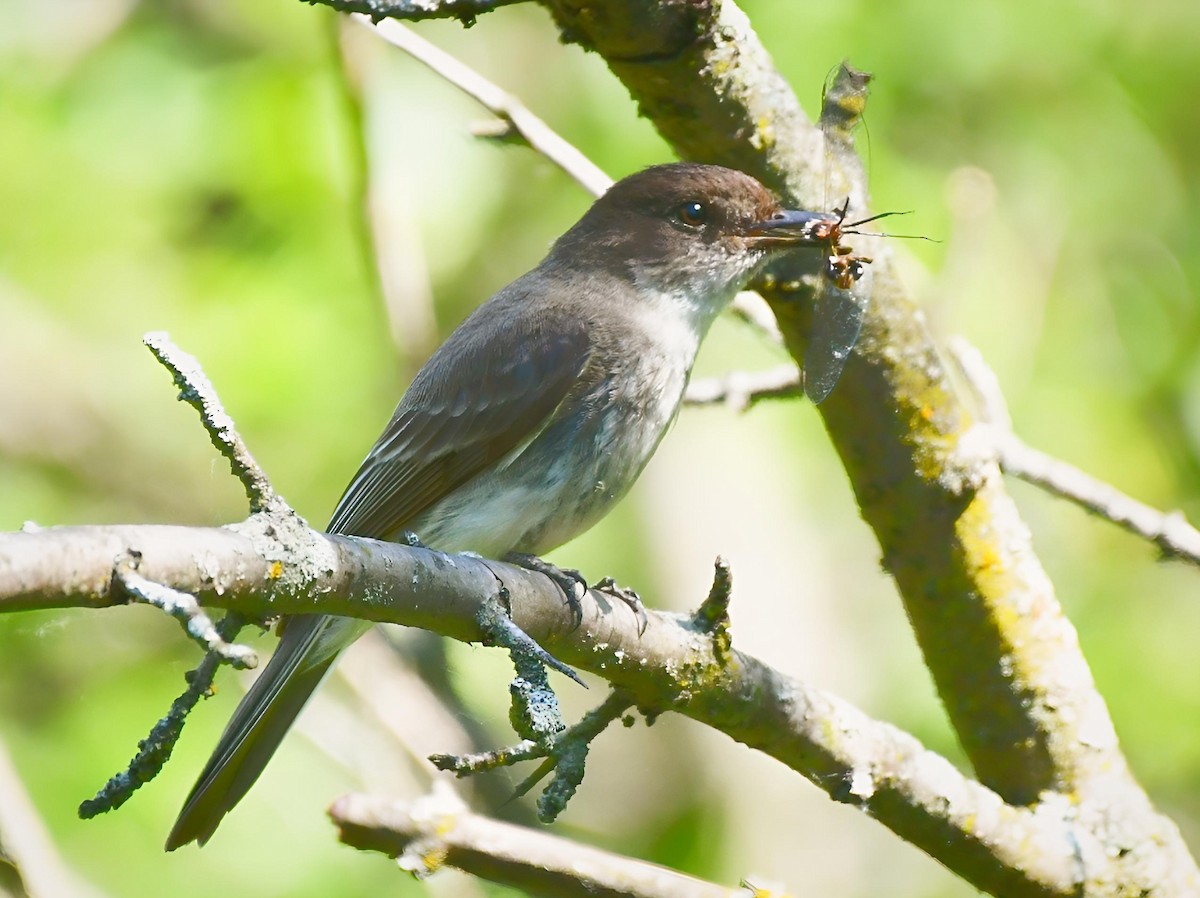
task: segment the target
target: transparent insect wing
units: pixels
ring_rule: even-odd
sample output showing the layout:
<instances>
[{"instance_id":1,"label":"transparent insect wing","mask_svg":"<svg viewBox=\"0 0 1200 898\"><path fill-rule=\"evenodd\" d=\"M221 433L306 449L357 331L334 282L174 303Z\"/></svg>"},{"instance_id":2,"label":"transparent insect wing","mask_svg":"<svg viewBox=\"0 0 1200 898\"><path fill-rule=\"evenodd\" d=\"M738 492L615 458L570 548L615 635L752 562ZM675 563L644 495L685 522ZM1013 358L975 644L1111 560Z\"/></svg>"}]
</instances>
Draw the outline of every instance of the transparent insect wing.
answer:
<instances>
[{"instance_id":1,"label":"transparent insect wing","mask_svg":"<svg viewBox=\"0 0 1200 898\"><path fill-rule=\"evenodd\" d=\"M824 400L834 388L858 339L868 304L872 278L869 266L852 257L845 263L852 266L851 285L846 289L839 288L828 271L822 274L820 281L821 285L816 294L812 328L804 362L804 391L815 405Z\"/></svg>"},{"instance_id":2,"label":"transparent insect wing","mask_svg":"<svg viewBox=\"0 0 1200 898\"><path fill-rule=\"evenodd\" d=\"M837 383L861 330L870 290L870 259L853 255L847 247L841 246L841 227L850 209L853 178L846 177L848 172L856 172L859 181L863 180L862 164L854 150L854 132L861 120L871 76L842 64L830 73L822 94L822 109L818 125L824 138L825 154L825 208L830 208L836 197L845 196L845 204L828 214L839 226L831 233L814 301L812 325L804 366L804 392L815 404L825 399Z\"/></svg>"}]
</instances>

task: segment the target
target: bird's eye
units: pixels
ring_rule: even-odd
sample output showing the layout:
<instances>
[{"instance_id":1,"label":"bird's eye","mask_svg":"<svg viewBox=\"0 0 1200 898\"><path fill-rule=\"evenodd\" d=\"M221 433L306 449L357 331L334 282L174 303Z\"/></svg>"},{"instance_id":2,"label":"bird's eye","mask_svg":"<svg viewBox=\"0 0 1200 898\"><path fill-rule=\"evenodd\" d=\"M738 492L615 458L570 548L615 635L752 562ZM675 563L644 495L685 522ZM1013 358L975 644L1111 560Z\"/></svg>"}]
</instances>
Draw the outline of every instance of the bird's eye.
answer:
<instances>
[{"instance_id":1,"label":"bird's eye","mask_svg":"<svg viewBox=\"0 0 1200 898\"><path fill-rule=\"evenodd\" d=\"M707 206L699 201L691 200L684 203L677 209L676 214L679 221L690 227L699 227L707 222L709 211Z\"/></svg>"}]
</instances>

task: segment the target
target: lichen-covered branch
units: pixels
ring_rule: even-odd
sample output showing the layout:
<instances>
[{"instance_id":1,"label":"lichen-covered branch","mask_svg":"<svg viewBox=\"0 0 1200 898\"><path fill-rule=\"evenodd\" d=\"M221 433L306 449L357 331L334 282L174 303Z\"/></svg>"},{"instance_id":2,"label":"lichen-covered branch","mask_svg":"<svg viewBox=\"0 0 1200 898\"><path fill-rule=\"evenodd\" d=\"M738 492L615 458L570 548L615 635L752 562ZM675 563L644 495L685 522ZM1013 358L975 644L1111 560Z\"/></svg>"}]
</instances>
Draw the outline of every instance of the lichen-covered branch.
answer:
<instances>
[{"instance_id":1,"label":"lichen-covered branch","mask_svg":"<svg viewBox=\"0 0 1200 898\"><path fill-rule=\"evenodd\" d=\"M215 448L229 461L232 471L242 484L250 503L252 512L263 510L281 510L286 507L253 457L222 405L198 362L194 357L175 346L166 333L156 332L145 335L143 341L160 363L170 371L180 392L178 398L190 405L196 410Z\"/></svg>"},{"instance_id":2,"label":"lichen-covered branch","mask_svg":"<svg viewBox=\"0 0 1200 898\"><path fill-rule=\"evenodd\" d=\"M947 377L919 310L896 278L883 241L868 238L855 247L873 258L874 286L861 340L837 388L820 409L833 444L843 460L864 517L880 541L884 565L895 578L926 659L960 740L981 779L1015 804L1031 804L1047 790L1063 789L1089 802L1099 819L1136 810L1147 829L1135 849L1119 851L1120 881L1159 884L1164 877L1175 895L1200 889L1200 875L1171 823L1152 814L1144 793L1129 773L1109 717L1077 642L995 465L964 463L956 448L973 421ZM613 0L598 7L565 0L541 0L560 26L562 37L600 54L629 90L640 110L683 157L729 165L755 175L801 207L812 208L825 196L825 183L861 209L866 192L859 165L845 140L826 142L822 132L805 118L791 89L780 76L747 19L733 2L710 3ZM810 317L795 295L767 291L787 347L802 364ZM797 11L797 38L804 21Z\"/></svg>"},{"instance_id":3,"label":"lichen-covered branch","mask_svg":"<svg viewBox=\"0 0 1200 898\"><path fill-rule=\"evenodd\" d=\"M208 652L216 655L221 661L239 669L253 669L258 665L257 654L247 647L228 641L191 595L149 580L136 573L135 567L128 559L121 559L115 565L114 575L122 590L129 598L158 608L180 622L186 634Z\"/></svg>"},{"instance_id":4,"label":"lichen-covered branch","mask_svg":"<svg viewBox=\"0 0 1200 898\"><path fill-rule=\"evenodd\" d=\"M1046 788L1083 789L1101 772L1126 769L1103 702L1096 690L1073 629L1063 615L995 466L962 466L955 447L972 422L947 378L920 313L890 270L887 248L877 241L865 243L875 261L873 294L861 342L838 387L821 409L828 431L848 471L863 513L880 540L884 563L895 578L948 712L980 777L1016 803L1032 802ZM648 117L683 157L723 163L749 171L802 205L822 197L826 173L848 182L844 191L857 204L866 191L843 147L826 145L822 133L806 119L742 12L734 4L656 3L634 0L606 3L601 14L565 0L543 0L567 38L602 55ZM808 321L795 297L767 292L789 348L802 362ZM1126 775L1124 788L1141 793Z\"/></svg>"},{"instance_id":5,"label":"lichen-covered branch","mask_svg":"<svg viewBox=\"0 0 1200 898\"><path fill-rule=\"evenodd\" d=\"M185 690L173 701L167 713L152 726L146 738L139 740L137 750L124 769L111 776L92 798L82 801L77 811L81 819L89 819L118 808L131 798L135 792L156 778L170 758L181 735L188 716L200 700L209 694L216 671L221 663L232 663L229 654L210 649L195 669L185 676L187 683ZM213 628L216 639L235 650L234 655L247 655L249 650L226 641L233 639L244 623L240 615L230 612Z\"/></svg>"},{"instance_id":6,"label":"lichen-covered branch","mask_svg":"<svg viewBox=\"0 0 1200 898\"><path fill-rule=\"evenodd\" d=\"M1008 895L1068 894L1079 872L1070 843L1089 839L1087 832L1072 833L1072 809L1044 803L1036 811L1009 807L992 791L973 782L895 727L872 720L843 701L776 672L758 660L730 649L692 619L653 613L643 634L634 611L595 590L584 598L582 624L577 629L557 587L540 575L502 563L365 539L280 531L253 519L221 529L160 526L73 527L0 534L0 612L74 606L101 607L126 601L111 577L112 559L137 551L141 576L195 595L202 604L234 610L251 617L311 612L318 605L323 612L423 627L465 641L482 639L477 613L495 592L498 575L509 592L514 621L563 662L603 677L632 696L639 707L678 711L774 756L813 781L839 801L852 802L981 887Z\"/></svg>"}]
</instances>

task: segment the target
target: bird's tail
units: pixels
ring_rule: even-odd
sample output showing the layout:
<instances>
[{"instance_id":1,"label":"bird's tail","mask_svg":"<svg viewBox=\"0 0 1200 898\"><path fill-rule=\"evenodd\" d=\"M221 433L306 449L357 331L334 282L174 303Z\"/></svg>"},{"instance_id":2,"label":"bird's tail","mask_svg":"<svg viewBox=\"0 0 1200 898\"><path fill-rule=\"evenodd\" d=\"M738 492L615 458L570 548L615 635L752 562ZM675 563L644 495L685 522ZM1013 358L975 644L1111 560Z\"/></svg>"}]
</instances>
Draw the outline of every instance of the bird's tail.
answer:
<instances>
[{"instance_id":1,"label":"bird's tail","mask_svg":"<svg viewBox=\"0 0 1200 898\"><path fill-rule=\"evenodd\" d=\"M193 841L205 844L222 820L253 785L302 708L334 664L339 651L365 630L360 621L324 615L311 615L290 618L274 656L239 704L184 806L165 844L168 852Z\"/></svg>"}]
</instances>

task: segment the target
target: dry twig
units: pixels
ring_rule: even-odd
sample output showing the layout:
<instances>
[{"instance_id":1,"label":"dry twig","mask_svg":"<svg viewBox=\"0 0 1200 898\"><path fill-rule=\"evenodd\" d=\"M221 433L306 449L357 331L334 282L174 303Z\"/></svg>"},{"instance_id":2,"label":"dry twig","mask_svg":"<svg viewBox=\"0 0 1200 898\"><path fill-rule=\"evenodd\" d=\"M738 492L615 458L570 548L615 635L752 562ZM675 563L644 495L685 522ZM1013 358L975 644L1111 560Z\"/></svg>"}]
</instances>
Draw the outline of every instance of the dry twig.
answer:
<instances>
[{"instance_id":1,"label":"dry twig","mask_svg":"<svg viewBox=\"0 0 1200 898\"><path fill-rule=\"evenodd\" d=\"M559 167L594 196L604 193L614 181L581 152L554 131L515 97L500 88L460 61L393 19L375 23L366 15L356 15L358 19L389 43L405 52L457 87L500 118L529 146Z\"/></svg>"},{"instance_id":2,"label":"dry twig","mask_svg":"<svg viewBox=\"0 0 1200 898\"><path fill-rule=\"evenodd\" d=\"M749 889L723 887L641 861L592 848L573 841L473 814L455 796L436 793L413 803L394 802L368 795L347 795L335 802L329 812L346 844L361 849L379 851L398 859L401 868L426 876L444 866L452 866L519 889L531 895L570 898L603 895L612 898L751 898Z\"/></svg>"},{"instance_id":3,"label":"dry twig","mask_svg":"<svg viewBox=\"0 0 1200 898\"><path fill-rule=\"evenodd\" d=\"M957 338L949 345L956 364L981 404L984 450L994 452L1004 473L1026 481L1079 506L1156 545L1165 556L1200 565L1200 532L1188 522L1181 512L1163 512L1133 498L1062 460L1029 446L1013 432L1011 418L996 376L977 349L964 339Z\"/></svg>"}]
</instances>

